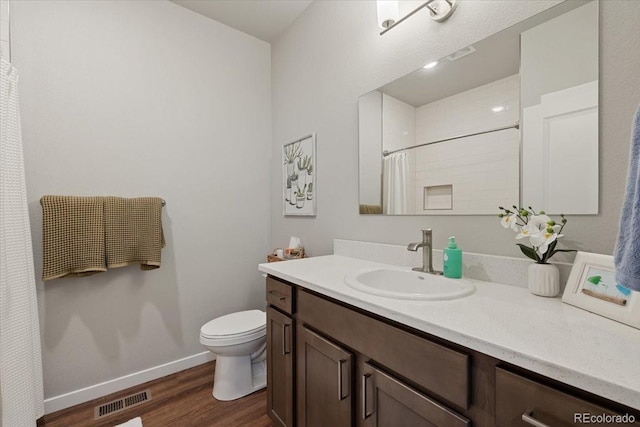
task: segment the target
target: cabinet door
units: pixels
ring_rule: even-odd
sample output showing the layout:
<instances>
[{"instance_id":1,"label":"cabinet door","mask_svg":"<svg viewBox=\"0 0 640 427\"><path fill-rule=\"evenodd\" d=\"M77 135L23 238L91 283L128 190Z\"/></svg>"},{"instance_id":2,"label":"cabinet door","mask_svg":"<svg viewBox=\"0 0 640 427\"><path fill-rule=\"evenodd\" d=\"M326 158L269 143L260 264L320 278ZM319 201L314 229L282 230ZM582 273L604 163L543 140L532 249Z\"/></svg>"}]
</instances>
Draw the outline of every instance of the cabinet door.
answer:
<instances>
[{"instance_id":1,"label":"cabinet door","mask_svg":"<svg viewBox=\"0 0 640 427\"><path fill-rule=\"evenodd\" d=\"M618 413L611 409L600 406L570 394L501 368L496 368L496 426L501 427L550 427L565 427L578 425L619 426L623 425L632 426L640 426L640 422L635 414Z\"/></svg>"},{"instance_id":2,"label":"cabinet door","mask_svg":"<svg viewBox=\"0 0 640 427\"><path fill-rule=\"evenodd\" d=\"M293 320L269 306L267 310L267 406L268 414L275 426L290 427L294 425L293 411L294 405L294 399L293 390L294 386L293 365L294 361L293 352Z\"/></svg>"},{"instance_id":3,"label":"cabinet door","mask_svg":"<svg viewBox=\"0 0 640 427\"><path fill-rule=\"evenodd\" d=\"M360 411L358 425L392 427L402 426L421 427L465 427L471 425L470 421L446 407L414 389L408 385L368 363L364 363L364 368L359 370L361 374Z\"/></svg>"},{"instance_id":4,"label":"cabinet door","mask_svg":"<svg viewBox=\"0 0 640 427\"><path fill-rule=\"evenodd\" d=\"M305 427L350 426L352 422L353 354L318 334L301 325L297 330L297 394L298 426Z\"/></svg>"}]
</instances>

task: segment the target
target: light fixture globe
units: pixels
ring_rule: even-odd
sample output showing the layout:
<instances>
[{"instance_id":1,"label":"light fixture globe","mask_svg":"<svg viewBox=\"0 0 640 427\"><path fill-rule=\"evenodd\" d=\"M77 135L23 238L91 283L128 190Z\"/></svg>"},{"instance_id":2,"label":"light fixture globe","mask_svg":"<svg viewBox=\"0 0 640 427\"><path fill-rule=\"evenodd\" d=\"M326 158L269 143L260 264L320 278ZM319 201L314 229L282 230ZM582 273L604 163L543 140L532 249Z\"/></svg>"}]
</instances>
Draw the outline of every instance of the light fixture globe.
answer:
<instances>
[{"instance_id":1,"label":"light fixture globe","mask_svg":"<svg viewBox=\"0 0 640 427\"><path fill-rule=\"evenodd\" d=\"M458 0L434 0L426 6L429 11L431 19L437 22L442 22L448 19L454 12L457 6Z\"/></svg>"}]
</instances>

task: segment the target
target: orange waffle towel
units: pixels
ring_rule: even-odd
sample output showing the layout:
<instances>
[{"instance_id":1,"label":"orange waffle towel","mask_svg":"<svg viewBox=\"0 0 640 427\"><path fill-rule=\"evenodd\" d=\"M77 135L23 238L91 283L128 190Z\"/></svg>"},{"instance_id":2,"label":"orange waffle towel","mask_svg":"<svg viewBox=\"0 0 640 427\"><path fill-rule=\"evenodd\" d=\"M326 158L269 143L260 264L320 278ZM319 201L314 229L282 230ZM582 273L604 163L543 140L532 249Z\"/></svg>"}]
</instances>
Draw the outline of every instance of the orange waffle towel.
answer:
<instances>
[{"instance_id":1,"label":"orange waffle towel","mask_svg":"<svg viewBox=\"0 0 640 427\"><path fill-rule=\"evenodd\" d=\"M103 198L96 197L52 196L42 196L41 202L43 211L43 279L45 281L66 276L84 276L100 272L106 271L103 207Z\"/></svg>"},{"instance_id":2,"label":"orange waffle towel","mask_svg":"<svg viewBox=\"0 0 640 427\"><path fill-rule=\"evenodd\" d=\"M123 267L132 263L140 263L142 270L152 270L160 267L161 251L165 244L161 221L163 199L156 197L128 198L111 197L104 197L106 248L106 263L109 268Z\"/></svg>"}]
</instances>

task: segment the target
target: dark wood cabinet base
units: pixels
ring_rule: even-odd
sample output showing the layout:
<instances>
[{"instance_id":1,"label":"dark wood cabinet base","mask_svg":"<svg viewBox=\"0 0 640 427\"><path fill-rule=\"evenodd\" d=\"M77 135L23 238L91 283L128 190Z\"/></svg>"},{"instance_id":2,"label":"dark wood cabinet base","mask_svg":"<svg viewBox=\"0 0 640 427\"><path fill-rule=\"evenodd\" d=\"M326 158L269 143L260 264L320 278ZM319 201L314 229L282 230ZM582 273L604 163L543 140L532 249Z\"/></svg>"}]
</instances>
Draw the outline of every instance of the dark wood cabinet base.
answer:
<instances>
[{"instance_id":1,"label":"dark wood cabinet base","mask_svg":"<svg viewBox=\"0 0 640 427\"><path fill-rule=\"evenodd\" d=\"M627 415L628 425L640 426L640 412L617 404L472 350L275 278L269 277L267 282L269 309L279 323L269 323L273 329L287 323L295 330L295 345L291 354L295 373L269 375L268 395L286 389L292 393L293 422L283 422L279 411L269 414L277 426L390 426L460 427L563 426L575 425L575 414L622 416ZM278 361L286 332L269 332L269 356ZM284 310L287 315L277 311L273 307ZM617 425L604 422L596 425ZM278 405L269 403L270 410Z\"/></svg>"}]
</instances>

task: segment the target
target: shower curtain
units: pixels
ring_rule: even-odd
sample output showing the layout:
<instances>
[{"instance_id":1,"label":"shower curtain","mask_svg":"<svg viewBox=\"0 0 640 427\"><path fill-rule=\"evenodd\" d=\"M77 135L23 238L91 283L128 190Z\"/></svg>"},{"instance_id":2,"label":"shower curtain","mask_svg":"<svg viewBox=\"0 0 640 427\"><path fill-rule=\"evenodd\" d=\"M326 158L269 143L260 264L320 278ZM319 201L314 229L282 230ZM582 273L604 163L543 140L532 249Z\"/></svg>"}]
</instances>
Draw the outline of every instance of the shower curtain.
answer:
<instances>
[{"instance_id":1,"label":"shower curtain","mask_svg":"<svg viewBox=\"0 0 640 427\"><path fill-rule=\"evenodd\" d=\"M0 51L0 427L34 426L44 412L41 349L30 226L27 206L17 87L18 75L16 69L2 57Z\"/></svg>"},{"instance_id":2,"label":"shower curtain","mask_svg":"<svg viewBox=\"0 0 640 427\"><path fill-rule=\"evenodd\" d=\"M386 214L408 214L408 199L407 195L408 177L408 161L406 153L397 153L384 157L383 170L383 212Z\"/></svg>"}]
</instances>

